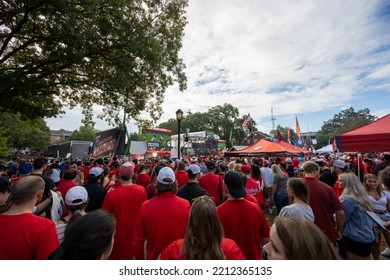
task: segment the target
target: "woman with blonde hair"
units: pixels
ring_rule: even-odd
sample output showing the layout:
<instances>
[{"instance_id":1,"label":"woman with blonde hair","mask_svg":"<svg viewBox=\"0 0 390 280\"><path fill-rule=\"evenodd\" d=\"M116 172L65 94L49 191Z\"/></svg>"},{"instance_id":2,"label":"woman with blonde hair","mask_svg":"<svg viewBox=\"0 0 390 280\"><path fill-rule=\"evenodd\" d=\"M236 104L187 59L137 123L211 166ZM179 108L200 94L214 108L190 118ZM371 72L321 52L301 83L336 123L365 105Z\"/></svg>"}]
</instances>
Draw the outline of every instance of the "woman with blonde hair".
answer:
<instances>
[{"instance_id":1,"label":"woman with blonde hair","mask_svg":"<svg viewBox=\"0 0 390 280\"><path fill-rule=\"evenodd\" d=\"M234 167L236 163L234 162L236 161L230 161L228 165L228 171L234 171Z\"/></svg>"},{"instance_id":2,"label":"woman with blonde hair","mask_svg":"<svg viewBox=\"0 0 390 280\"><path fill-rule=\"evenodd\" d=\"M295 217L276 217L270 231L270 242L264 245L265 256L263 256L263 259L276 260L335 260L339 259L326 235L313 223L301 218Z\"/></svg>"},{"instance_id":3,"label":"woman with blonde hair","mask_svg":"<svg viewBox=\"0 0 390 280\"><path fill-rule=\"evenodd\" d=\"M371 256L371 248L376 238L374 232L372 219L367 215L366 211L372 211L373 207L368 197L368 195L358 177L355 174L343 173L338 176L339 186L342 191L340 198L340 200L343 206L345 215L345 221L342 233L343 235L343 244L350 260L369 260Z\"/></svg>"},{"instance_id":4,"label":"woman with blonde hair","mask_svg":"<svg viewBox=\"0 0 390 280\"><path fill-rule=\"evenodd\" d=\"M275 205L277 210L277 214L279 214L282 208L290 204L289 201L289 196L287 190L287 182L289 178L281 169L277 164L273 164L271 167L272 171L274 175L274 180L272 188L273 197L275 202Z\"/></svg>"},{"instance_id":5,"label":"woman with blonde hair","mask_svg":"<svg viewBox=\"0 0 390 280\"><path fill-rule=\"evenodd\" d=\"M241 174L242 174L242 169L241 171L242 165L241 163L238 163L234 165L234 167L233 171L237 172Z\"/></svg>"},{"instance_id":6,"label":"woman with blonde hair","mask_svg":"<svg viewBox=\"0 0 390 280\"><path fill-rule=\"evenodd\" d=\"M389 211L390 207L390 193L383 188L382 184L380 184L377 176L373 174L365 174L363 183L365 188L368 194L368 197L373 206L373 212L382 220L386 223L390 221L390 215ZM373 259L379 259L381 237L382 233L386 241L388 247L384 250L381 254L386 257L390 257L390 247L389 249L390 241L390 233L387 231L381 229L381 227L375 224L377 239L375 243L373 244L372 249Z\"/></svg>"},{"instance_id":7,"label":"woman with blonde hair","mask_svg":"<svg viewBox=\"0 0 390 280\"><path fill-rule=\"evenodd\" d=\"M215 203L209 196L202 196L195 199L192 204L188 223L184 239L179 239L173 242L165 248L158 258L164 260L241 260L245 259L238 245L231 239L224 238L224 231L217 214Z\"/></svg>"}]
</instances>

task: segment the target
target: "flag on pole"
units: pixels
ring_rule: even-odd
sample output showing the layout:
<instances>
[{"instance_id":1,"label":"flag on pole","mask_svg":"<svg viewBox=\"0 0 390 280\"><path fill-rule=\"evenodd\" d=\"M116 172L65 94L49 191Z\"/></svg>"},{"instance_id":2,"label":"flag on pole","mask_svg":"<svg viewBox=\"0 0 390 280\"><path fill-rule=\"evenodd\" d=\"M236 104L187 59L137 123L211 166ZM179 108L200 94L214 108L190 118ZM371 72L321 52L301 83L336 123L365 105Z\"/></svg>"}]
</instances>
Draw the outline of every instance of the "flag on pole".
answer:
<instances>
[{"instance_id":1,"label":"flag on pole","mask_svg":"<svg viewBox=\"0 0 390 280\"><path fill-rule=\"evenodd\" d=\"M291 143L291 130L292 129L288 128L288 132L287 137L288 135L287 140L288 138L288 143L292 144Z\"/></svg>"},{"instance_id":2,"label":"flag on pole","mask_svg":"<svg viewBox=\"0 0 390 280\"><path fill-rule=\"evenodd\" d=\"M242 125L242 129L243 127L244 129L251 120L250 114L248 114L245 119Z\"/></svg>"},{"instance_id":3,"label":"flag on pole","mask_svg":"<svg viewBox=\"0 0 390 280\"><path fill-rule=\"evenodd\" d=\"M278 129L277 134L278 142L283 141L284 141L284 139L280 131Z\"/></svg>"},{"instance_id":4,"label":"flag on pole","mask_svg":"<svg viewBox=\"0 0 390 280\"><path fill-rule=\"evenodd\" d=\"M296 115L295 119L296 117L296 128L295 132L296 132L298 136L298 140L300 141L301 139L300 134L301 132L297 117Z\"/></svg>"}]
</instances>

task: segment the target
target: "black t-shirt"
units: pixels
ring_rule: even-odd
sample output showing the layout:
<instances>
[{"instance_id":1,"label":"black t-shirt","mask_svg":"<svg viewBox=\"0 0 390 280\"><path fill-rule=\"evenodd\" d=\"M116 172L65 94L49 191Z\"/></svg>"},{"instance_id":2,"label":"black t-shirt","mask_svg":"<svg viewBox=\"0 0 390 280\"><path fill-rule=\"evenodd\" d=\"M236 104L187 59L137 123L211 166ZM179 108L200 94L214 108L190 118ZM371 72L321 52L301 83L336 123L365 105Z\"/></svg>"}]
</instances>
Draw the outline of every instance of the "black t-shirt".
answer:
<instances>
[{"instance_id":1,"label":"black t-shirt","mask_svg":"<svg viewBox=\"0 0 390 280\"><path fill-rule=\"evenodd\" d=\"M326 169L320 172L319 180L325 183L331 187L333 188L334 185L337 180L336 176L333 174L332 174L330 169Z\"/></svg>"},{"instance_id":2,"label":"black t-shirt","mask_svg":"<svg viewBox=\"0 0 390 280\"><path fill-rule=\"evenodd\" d=\"M96 182L90 182L84 186L88 193L89 200L86 207L85 211L88 212L95 210L100 209L103 203L106 193L106 188L101 185L100 183Z\"/></svg>"},{"instance_id":3,"label":"black t-shirt","mask_svg":"<svg viewBox=\"0 0 390 280\"><path fill-rule=\"evenodd\" d=\"M209 195L209 193L204 189L199 186L198 183L194 182L187 182L184 186L179 189L176 195L182 198L188 200L192 205L192 200L195 198L205 195Z\"/></svg>"}]
</instances>

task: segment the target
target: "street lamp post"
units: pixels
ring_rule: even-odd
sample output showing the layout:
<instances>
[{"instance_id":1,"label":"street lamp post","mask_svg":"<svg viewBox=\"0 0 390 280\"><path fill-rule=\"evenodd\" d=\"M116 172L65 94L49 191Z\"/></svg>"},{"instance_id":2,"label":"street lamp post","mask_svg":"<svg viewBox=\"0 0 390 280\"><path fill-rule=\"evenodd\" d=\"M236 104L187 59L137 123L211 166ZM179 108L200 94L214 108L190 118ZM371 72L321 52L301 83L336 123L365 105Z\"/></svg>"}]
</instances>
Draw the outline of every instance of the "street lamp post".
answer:
<instances>
[{"instance_id":1,"label":"street lamp post","mask_svg":"<svg viewBox=\"0 0 390 280\"><path fill-rule=\"evenodd\" d=\"M176 118L178 122L178 137L177 148L178 146L177 151L179 161L180 159L180 149L181 151L180 142L180 135L181 121L183 117L183 111L180 109L179 108L176 112Z\"/></svg>"}]
</instances>

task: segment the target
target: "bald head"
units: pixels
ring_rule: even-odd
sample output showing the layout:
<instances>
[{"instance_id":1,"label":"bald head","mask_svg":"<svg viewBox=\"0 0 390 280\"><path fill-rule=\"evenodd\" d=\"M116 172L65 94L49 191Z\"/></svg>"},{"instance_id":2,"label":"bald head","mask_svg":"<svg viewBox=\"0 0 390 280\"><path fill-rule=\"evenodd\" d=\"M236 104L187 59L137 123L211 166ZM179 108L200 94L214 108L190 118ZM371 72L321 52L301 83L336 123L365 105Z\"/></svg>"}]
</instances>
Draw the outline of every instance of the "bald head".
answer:
<instances>
[{"instance_id":1,"label":"bald head","mask_svg":"<svg viewBox=\"0 0 390 280\"><path fill-rule=\"evenodd\" d=\"M44 181L41 177L37 176L25 176L27 177L23 177L17 181L11 189L12 202L16 205L20 205L30 201L34 199L35 201L36 197L36 193L39 191L43 190L45 186L45 182Z\"/></svg>"}]
</instances>

